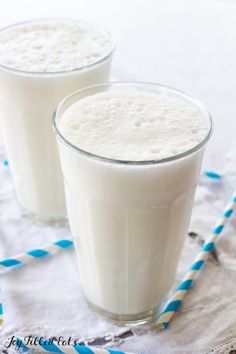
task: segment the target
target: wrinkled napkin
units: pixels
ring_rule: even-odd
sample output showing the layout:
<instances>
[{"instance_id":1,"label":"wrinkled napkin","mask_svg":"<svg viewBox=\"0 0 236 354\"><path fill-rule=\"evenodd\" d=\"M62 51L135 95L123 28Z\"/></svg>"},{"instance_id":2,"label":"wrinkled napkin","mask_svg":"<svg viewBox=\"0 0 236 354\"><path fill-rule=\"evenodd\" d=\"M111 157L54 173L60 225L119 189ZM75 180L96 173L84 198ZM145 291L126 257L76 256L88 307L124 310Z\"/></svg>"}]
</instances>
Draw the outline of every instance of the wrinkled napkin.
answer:
<instances>
[{"instance_id":1,"label":"wrinkled napkin","mask_svg":"<svg viewBox=\"0 0 236 354\"><path fill-rule=\"evenodd\" d=\"M74 249L66 250L6 273L0 277L1 294L4 312L4 325L0 330L0 348L3 353L16 351L13 347L5 348L8 339L13 336L20 336L71 337L76 338L86 343L98 338L98 343L108 342L105 346L120 350L143 354L168 353L233 353L236 348L236 215L227 225L216 247L216 253L212 255L197 281L187 295L182 306L171 323L170 329L160 332L150 328L133 328L130 332L127 328L114 325L93 314L88 308L81 292L74 252ZM222 180L216 181L202 175L197 190L190 230L190 234L186 236L186 241L178 271L177 278L181 278L187 270L222 211L236 184L236 150L232 150L219 171L225 176ZM29 250L62 238L70 237L70 232L68 228L55 228L39 226L33 223L24 213L16 201L9 168L1 164L0 169L0 259L5 258L20 252ZM1 150L0 159L4 159L4 154Z\"/></svg>"}]
</instances>

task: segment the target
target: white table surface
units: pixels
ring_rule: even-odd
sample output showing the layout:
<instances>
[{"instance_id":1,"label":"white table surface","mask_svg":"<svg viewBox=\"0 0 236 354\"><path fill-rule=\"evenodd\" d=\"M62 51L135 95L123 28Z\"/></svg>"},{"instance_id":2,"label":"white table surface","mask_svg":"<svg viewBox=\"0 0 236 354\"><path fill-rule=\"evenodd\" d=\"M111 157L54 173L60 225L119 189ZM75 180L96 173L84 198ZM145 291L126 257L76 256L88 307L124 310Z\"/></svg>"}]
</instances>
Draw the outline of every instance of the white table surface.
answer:
<instances>
[{"instance_id":1,"label":"white table surface","mask_svg":"<svg viewBox=\"0 0 236 354\"><path fill-rule=\"evenodd\" d=\"M117 46L114 61L112 78L122 80L137 80L157 82L176 87L200 98L206 105L213 116L215 124L215 130L206 157L207 166L211 166L211 153L216 148L226 149L234 143L236 124L236 1L230 0L91 0L42 0L38 1L28 0L1 0L0 15L0 27L14 22L37 17L75 17L102 25L111 31L114 36Z\"/></svg>"}]
</instances>

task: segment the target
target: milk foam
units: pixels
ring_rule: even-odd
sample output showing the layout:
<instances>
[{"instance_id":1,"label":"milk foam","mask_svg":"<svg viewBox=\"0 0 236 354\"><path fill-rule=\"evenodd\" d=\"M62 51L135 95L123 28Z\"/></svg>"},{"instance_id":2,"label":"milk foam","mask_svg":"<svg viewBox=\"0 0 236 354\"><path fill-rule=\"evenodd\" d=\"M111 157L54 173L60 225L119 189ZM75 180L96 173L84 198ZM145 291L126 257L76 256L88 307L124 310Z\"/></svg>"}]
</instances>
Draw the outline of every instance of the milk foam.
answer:
<instances>
[{"instance_id":1,"label":"milk foam","mask_svg":"<svg viewBox=\"0 0 236 354\"><path fill-rule=\"evenodd\" d=\"M113 92L104 92L89 96L77 102L68 108L61 117L60 124L60 130L67 140L76 146L87 151L104 157L124 160L143 161L141 160L163 159L187 151L200 143L207 134L209 129L197 109L178 99L168 96L159 94L136 91L119 91Z\"/></svg>"},{"instance_id":2,"label":"milk foam","mask_svg":"<svg viewBox=\"0 0 236 354\"><path fill-rule=\"evenodd\" d=\"M14 26L0 33L0 64L7 67L32 72L53 72L80 68L95 63L107 55L112 47L111 40L106 32L97 28L92 25L77 21L69 20L39 20Z\"/></svg>"}]
</instances>

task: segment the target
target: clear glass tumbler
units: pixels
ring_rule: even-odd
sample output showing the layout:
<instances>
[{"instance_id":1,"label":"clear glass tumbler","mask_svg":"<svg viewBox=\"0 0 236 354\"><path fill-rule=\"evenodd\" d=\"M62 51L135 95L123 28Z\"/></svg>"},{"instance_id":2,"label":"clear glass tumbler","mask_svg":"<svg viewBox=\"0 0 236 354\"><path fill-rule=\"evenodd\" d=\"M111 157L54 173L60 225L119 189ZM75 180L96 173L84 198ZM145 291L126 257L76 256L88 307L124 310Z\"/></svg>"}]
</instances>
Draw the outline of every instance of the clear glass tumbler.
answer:
<instances>
[{"instance_id":1,"label":"clear glass tumbler","mask_svg":"<svg viewBox=\"0 0 236 354\"><path fill-rule=\"evenodd\" d=\"M51 125L51 118L58 103L67 95L79 88L108 81L111 61L114 50L114 43L109 33L102 29L98 29L106 33L111 42L111 49L104 57L87 66L58 72L37 72L17 70L0 65L0 107L1 129L3 140L9 160L18 201L25 211L36 220L44 223L57 224L66 218L66 211L63 182L60 166L56 140ZM15 24L1 30L0 34L13 28L20 28L26 24L45 21L74 21L76 20L50 19L44 19Z\"/></svg>"},{"instance_id":2,"label":"clear glass tumbler","mask_svg":"<svg viewBox=\"0 0 236 354\"><path fill-rule=\"evenodd\" d=\"M89 306L98 313L114 321L125 324L147 322L157 314L168 293L174 285L177 267L189 224L195 192L201 167L204 149L212 132L212 121L204 106L197 100L177 90L156 84L142 83L111 83L86 88L78 91L65 98L59 105L53 121L59 148L66 193L69 221L76 248L81 285ZM128 161L116 160L92 154L73 145L60 132L59 123L62 115L67 108L84 97L99 92L117 90L150 92L165 94L179 99L195 108L209 128L207 134L201 142L189 151L162 160L138 161Z\"/></svg>"}]
</instances>

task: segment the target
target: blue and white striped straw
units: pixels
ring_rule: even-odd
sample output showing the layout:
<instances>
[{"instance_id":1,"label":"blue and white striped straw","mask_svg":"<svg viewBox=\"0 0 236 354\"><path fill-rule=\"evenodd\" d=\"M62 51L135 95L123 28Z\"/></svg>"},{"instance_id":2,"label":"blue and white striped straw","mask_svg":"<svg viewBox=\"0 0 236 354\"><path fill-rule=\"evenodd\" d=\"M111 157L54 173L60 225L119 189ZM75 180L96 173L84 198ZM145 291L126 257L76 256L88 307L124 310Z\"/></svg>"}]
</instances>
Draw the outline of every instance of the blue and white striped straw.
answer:
<instances>
[{"instance_id":1,"label":"blue and white striped straw","mask_svg":"<svg viewBox=\"0 0 236 354\"><path fill-rule=\"evenodd\" d=\"M3 324L3 313L2 298L2 291L0 287L0 328Z\"/></svg>"},{"instance_id":2,"label":"blue and white striped straw","mask_svg":"<svg viewBox=\"0 0 236 354\"><path fill-rule=\"evenodd\" d=\"M216 180L220 180L224 177L222 175L217 172L208 170L207 169L204 173L204 175L212 179Z\"/></svg>"},{"instance_id":3,"label":"blue and white striped straw","mask_svg":"<svg viewBox=\"0 0 236 354\"><path fill-rule=\"evenodd\" d=\"M16 344L17 348L21 348L25 351L34 350L43 350L43 352L74 354L78 353L81 354L133 354L117 350L110 349L106 349L88 346L80 345L73 345L59 346L54 343L49 341L50 340L35 339L32 345L32 341L31 340L28 344L29 341L24 338L17 337L19 338L16 338Z\"/></svg>"},{"instance_id":4,"label":"blue and white striped straw","mask_svg":"<svg viewBox=\"0 0 236 354\"><path fill-rule=\"evenodd\" d=\"M208 259L210 252L215 248L215 244L220 235L223 230L225 225L233 213L236 205L236 190L235 190L221 217L216 224L210 236L208 237L203 246L202 249L194 261L190 269L184 277L182 281L173 294L170 298L164 310L158 319L156 324L159 329L166 329L168 326L172 318L182 303L185 295L191 287L193 282Z\"/></svg>"},{"instance_id":5,"label":"blue and white striped straw","mask_svg":"<svg viewBox=\"0 0 236 354\"><path fill-rule=\"evenodd\" d=\"M61 250L67 249L73 246L74 244L72 240L68 239L62 239L55 242L48 244L36 249L33 249L29 251L22 253L17 254L9 258L4 259L0 261L0 272L4 271L7 269L11 269L17 266L20 266L28 263L33 261L34 260L44 258L44 257L55 253Z\"/></svg>"},{"instance_id":6,"label":"blue and white striped straw","mask_svg":"<svg viewBox=\"0 0 236 354\"><path fill-rule=\"evenodd\" d=\"M55 253L59 251L60 250L67 249L73 246L74 245L73 241L72 241L68 239L62 239L57 241L50 244L45 245L40 248L37 249L33 249L24 253L21 253L13 256L9 258L4 259L0 261L0 272L11 269L15 269L17 265L18 266L21 266L28 263L32 262L33 260L40 259L44 258L44 257ZM3 324L3 314L2 297L2 293L0 288L0 328Z\"/></svg>"},{"instance_id":7,"label":"blue and white striped straw","mask_svg":"<svg viewBox=\"0 0 236 354\"><path fill-rule=\"evenodd\" d=\"M9 166L9 163L7 159L4 159L2 162L3 166L6 166L4 167Z\"/></svg>"}]
</instances>

